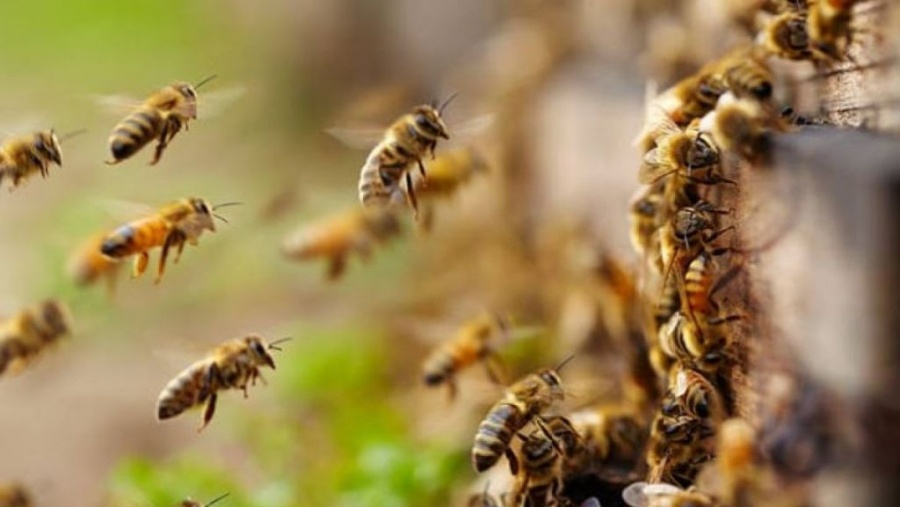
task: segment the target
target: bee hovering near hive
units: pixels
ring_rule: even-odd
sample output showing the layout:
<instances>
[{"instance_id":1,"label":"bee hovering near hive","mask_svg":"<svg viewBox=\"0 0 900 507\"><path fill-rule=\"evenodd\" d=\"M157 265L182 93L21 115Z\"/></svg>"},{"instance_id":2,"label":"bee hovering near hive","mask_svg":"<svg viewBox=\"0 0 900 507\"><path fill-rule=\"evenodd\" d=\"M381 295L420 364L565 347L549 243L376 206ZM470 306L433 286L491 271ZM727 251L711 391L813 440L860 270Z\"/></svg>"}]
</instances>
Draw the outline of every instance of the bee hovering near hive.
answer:
<instances>
[{"instance_id":1,"label":"bee hovering near hive","mask_svg":"<svg viewBox=\"0 0 900 507\"><path fill-rule=\"evenodd\" d=\"M275 370L275 363L268 350L282 350L276 345L288 339L283 339L267 344L263 337L256 335L247 335L227 342L213 349L207 357L191 365L166 385L159 397L157 405L157 417L160 421L172 418L195 406L204 405L203 417L198 432L203 430L210 422L215 412L218 391L230 389L241 389L246 399L248 385L254 385L257 379L263 380L259 369L265 365Z\"/></svg>"},{"instance_id":2,"label":"bee hovering near hive","mask_svg":"<svg viewBox=\"0 0 900 507\"><path fill-rule=\"evenodd\" d=\"M282 243L282 253L292 259L302 260L324 258L328 260L327 278L331 280L338 279L345 271L348 257L355 252L364 260L369 260L373 248L402 233L399 220L394 211L387 209L361 209L355 206L351 209L303 226L295 232L287 236Z\"/></svg>"},{"instance_id":3,"label":"bee hovering near hive","mask_svg":"<svg viewBox=\"0 0 900 507\"><path fill-rule=\"evenodd\" d=\"M360 174L358 189L361 203L367 207L398 204L404 200L404 191L401 185L405 178L405 192L410 205L417 215L418 204L411 174L412 165L416 163L423 178L427 175L422 160L428 154L434 155L434 151L439 139L449 139L447 128L442 117L443 111L456 95L452 95L439 106L435 104L417 106L409 113L402 116L387 129L381 141L369 154Z\"/></svg>"},{"instance_id":4,"label":"bee hovering near hive","mask_svg":"<svg viewBox=\"0 0 900 507\"><path fill-rule=\"evenodd\" d=\"M211 75L194 86L186 82L175 82L155 92L132 112L116 125L109 138L109 147L112 157L106 164L116 164L132 156L153 140L158 140L150 165L156 165L169 143L182 128L188 131L188 122L197 118L197 97L196 90L216 77Z\"/></svg>"},{"instance_id":5,"label":"bee hovering near hive","mask_svg":"<svg viewBox=\"0 0 900 507\"><path fill-rule=\"evenodd\" d=\"M8 371L12 374L18 373L62 338L71 334L71 319L67 306L55 300L47 300L31 308L27 308L0 323L0 377Z\"/></svg>"},{"instance_id":6,"label":"bee hovering near hive","mask_svg":"<svg viewBox=\"0 0 900 507\"><path fill-rule=\"evenodd\" d=\"M162 278L170 249L177 248L175 260L177 264L186 242L195 245L205 229L215 233L214 217L228 223L225 219L213 212L219 208L240 203L226 203L212 206L204 199L194 197L180 200L167 205L157 212L119 227L104 237L100 246L100 253L113 259L121 259L134 255L133 276L137 277L143 274L149 261L149 250L161 246L161 251L155 284Z\"/></svg>"},{"instance_id":7,"label":"bee hovering near hive","mask_svg":"<svg viewBox=\"0 0 900 507\"><path fill-rule=\"evenodd\" d=\"M49 168L52 163L62 167L62 157L61 142L86 131L80 130L58 137L52 129L9 138L0 145L0 182L9 181L9 187L10 191L35 174L39 174L44 178L49 177Z\"/></svg>"}]
</instances>

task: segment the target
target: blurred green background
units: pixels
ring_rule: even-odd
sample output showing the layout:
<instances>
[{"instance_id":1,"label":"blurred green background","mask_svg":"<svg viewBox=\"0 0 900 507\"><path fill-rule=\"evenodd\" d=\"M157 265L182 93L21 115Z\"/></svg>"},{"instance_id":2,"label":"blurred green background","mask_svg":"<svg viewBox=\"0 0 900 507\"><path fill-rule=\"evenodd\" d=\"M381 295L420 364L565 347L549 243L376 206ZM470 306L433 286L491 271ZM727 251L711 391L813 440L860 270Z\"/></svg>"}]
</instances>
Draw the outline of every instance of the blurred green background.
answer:
<instances>
[{"instance_id":1,"label":"blurred green background","mask_svg":"<svg viewBox=\"0 0 900 507\"><path fill-rule=\"evenodd\" d=\"M522 253L509 257L505 249L520 242L499 221L512 215L513 199L482 189L441 232L426 239L406 220L407 238L380 249L366 266L351 258L348 275L336 285L325 282L321 263L291 264L278 251L283 236L299 224L357 204L356 183L365 152L346 148L322 133L327 127L357 121L384 125L412 105L461 91L450 116L527 102L542 125L530 139L541 139L529 154L551 170L536 180L548 195L518 207L604 232L614 245L625 246L625 206L633 184L624 170L590 179L600 161L631 160L627 141L637 129L642 91L633 75L602 77L579 61L554 82L556 92L540 100L522 100L525 81L547 78L565 53L556 28L542 44L517 18L534 20L530 9L541 2L238 0L36 0L2 2L0 132L15 133L53 126L58 132L89 131L63 144L64 165L0 198L0 314L7 315L42 298L57 297L69 304L75 317L76 336L23 375L0 382L0 479L21 481L34 490L39 505L167 507L188 496L205 502L229 491L223 506L358 505L400 506L448 504L470 480L468 450L477 420L500 391L477 372L467 400L448 406L444 395L419 386L419 365L433 339L421 339L420 321L439 321L445 331L489 305L529 305L539 298L537 272ZM65 267L71 252L88 236L133 218L140 206L156 207L188 195L245 204L222 210L230 222L186 249L179 265L170 264L161 285L122 276L114 300L99 286L81 289L68 278ZM199 436L194 430L200 416L196 411L160 425L153 418L157 394L171 377L222 341L251 332L293 338L276 357L278 371L265 373L269 386L253 388L247 401L236 392L222 395L214 422ZM103 108L104 97L124 94L139 100L175 80L197 81L213 73L219 77L200 90L199 119L173 140L158 166L149 166L149 148L117 166L106 166L108 134L124 113ZM584 35L588 45L605 58L620 62L633 55L633 43L617 23L629 2L574 2L607 28L584 25L579 34L607 33L617 47ZM397 86L401 100L375 115L346 108L369 91ZM559 357L539 341L516 346L508 355L529 366L554 362ZM503 183L496 170L487 180Z\"/></svg>"}]
</instances>

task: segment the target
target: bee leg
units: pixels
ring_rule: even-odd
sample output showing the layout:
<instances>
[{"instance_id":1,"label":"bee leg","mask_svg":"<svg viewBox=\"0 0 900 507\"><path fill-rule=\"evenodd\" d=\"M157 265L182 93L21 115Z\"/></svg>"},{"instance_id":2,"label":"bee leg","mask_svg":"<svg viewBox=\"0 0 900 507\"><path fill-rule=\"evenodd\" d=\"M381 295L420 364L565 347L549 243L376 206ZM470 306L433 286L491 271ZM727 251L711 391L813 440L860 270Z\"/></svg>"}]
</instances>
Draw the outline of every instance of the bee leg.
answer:
<instances>
[{"instance_id":1,"label":"bee leg","mask_svg":"<svg viewBox=\"0 0 900 507\"><path fill-rule=\"evenodd\" d=\"M410 173L407 170L406 174L407 196L408 196L410 204L413 209L415 218L418 219L418 204L415 192Z\"/></svg>"},{"instance_id":2,"label":"bee leg","mask_svg":"<svg viewBox=\"0 0 900 507\"><path fill-rule=\"evenodd\" d=\"M417 158L416 160L418 165L419 171L423 179L423 186L427 186L427 177L424 165L423 164L422 160ZM432 159L434 158L433 151L432 153Z\"/></svg>"},{"instance_id":3,"label":"bee leg","mask_svg":"<svg viewBox=\"0 0 900 507\"><path fill-rule=\"evenodd\" d=\"M485 365L488 377L493 383L501 386L506 385L505 380L505 369L500 359L492 349L487 354L485 358Z\"/></svg>"},{"instance_id":4,"label":"bee leg","mask_svg":"<svg viewBox=\"0 0 900 507\"><path fill-rule=\"evenodd\" d=\"M135 257L132 268L132 278L137 278L141 276L145 271L149 262L149 253L145 252L141 252Z\"/></svg>"},{"instance_id":5,"label":"bee leg","mask_svg":"<svg viewBox=\"0 0 900 507\"><path fill-rule=\"evenodd\" d=\"M178 263L183 252L184 248L186 242L182 241L178 243L178 246L176 254L176 255L173 261L176 265Z\"/></svg>"},{"instance_id":6,"label":"bee leg","mask_svg":"<svg viewBox=\"0 0 900 507\"><path fill-rule=\"evenodd\" d=\"M163 125L163 129L158 138L159 140L156 146L155 150L154 155L149 165L156 165L161 157L168 143L171 138L169 135L170 128L170 124L167 120Z\"/></svg>"},{"instance_id":7,"label":"bee leg","mask_svg":"<svg viewBox=\"0 0 900 507\"><path fill-rule=\"evenodd\" d=\"M208 425L212 418L215 412L216 405L217 399L217 394L214 392L209 395L206 401L204 410L203 417L201 424L196 431L199 433Z\"/></svg>"},{"instance_id":8,"label":"bee leg","mask_svg":"<svg viewBox=\"0 0 900 507\"><path fill-rule=\"evenodd\" d=\"M557 440L550 431L541 417L535 417L535 423L541 431L550 441L554 448L562 457L566 453Z\"/></svg>"},{"instance_id":9,"label":"bee leg","mask_svg":"<svg viewBox=\"0 0 900 507\"><path fill-rule=\"evenodd\" d=\"M346 255L341 254L331 257L326 275L328 280L332 281L337 279L344 273L346 265Z\"/></svg>"},{"instance_id":10,"label":"bee leg","mask_svg":"<svg viewBox=\"0 0 900 507\"><path fill-rule=\"evenodd\" d=\"M517 475L519 468L519 462L517 457L513 451L508 447L504 452L505 455L509 464L510 472L513 475Z\"/></svg>"},{"instance_id":11,"label":"bee leg","mask_svg":"<svg viewBox=\"0 0 900 507\"><path fill-rule=\"evenodd\" d=\"M185 238L181 232L174 230L167 237L164 245L163 245L159 260L157 276L154 281L155 285L159 283L164 273L169 251L174 246L183 245Z\"/></svg>"}]
</instances>

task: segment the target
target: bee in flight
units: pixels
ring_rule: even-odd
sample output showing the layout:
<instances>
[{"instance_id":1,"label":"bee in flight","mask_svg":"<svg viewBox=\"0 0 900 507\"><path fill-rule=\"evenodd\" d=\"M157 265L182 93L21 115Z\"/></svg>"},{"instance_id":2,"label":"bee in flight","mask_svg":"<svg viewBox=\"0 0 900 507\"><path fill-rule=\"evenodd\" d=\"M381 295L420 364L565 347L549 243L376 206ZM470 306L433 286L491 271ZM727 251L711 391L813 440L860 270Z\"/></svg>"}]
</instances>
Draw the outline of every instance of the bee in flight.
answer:
<instances>
[{"instance_id":1,"label":"bee in flight","mask_svg":"<svg viewBox=\"0 0 900 507\"><path fill-rule=\"evenodd\" d=\"M493 466L508 449L514 435L532 421L541 426L540 415L551 407L555 402L563 400L565 395L558 372L571 358L564 360L556 369L544 369L521 378L507 389L504 397L493 406L480 424L475 437L471 456L474 469L480 473Z\"/></svg>"},{"instance_id":2,"label":"bee in flight","mask_svg":"<svg viewBox=\"0 0 900 507\"><path fill-rule=\"evenodd\" d=\"M138 277L145 271L149 260L149 249L162 247L155 284L162 279L170 248L177 248L175 261L177 264L186 242L195 246L204 230L215 232L213 216L227 223L225 219L213 212L219 208L240 203L227 203L211 206L206 200L194 197L183 199L167 205L158 212L123 225L114 230L103 238L100 247L100 253L113 259L122 259L136 254L133 266L133 276Z\"/></svg>"},{"instance_id":3,"label":"bee in flight","mask_svg":"<svg viewBox=\"0 0 900 507\"><path fill-rule=\"evenodd\" d=\"M268 350L282 350L276 345L288 339L278 340L268 344L261 336L253 334L231 340L213 349L207 357L194 363L169 382L160 394L157 405L157 417L160 421L172 418L195 406L204 405L203 417L198 432L203 430L210 422L215 412L218 391L230 389L241 389L246 399L248 385L254 385L257 379L264 381L260 372L260 367L267 366L275 370L275 363Z\"/></svg>"},{"instance_id":4,"label":"bee in flight","mask_svg":"<svg viewBox=\"0 0 900 507\"><path fill-rule=\"evenodd\" d=\"M0 484L0 507L32 507L34 504L29 493L25 487L18 483L11 482Z\"/></svg>"},{"instance_id":5,"label":"bee in flight","mask_svg":"<svg viewBox=\"0 0 900 507\"><path fill-rule=\"evenodd\" d=\"M502 367L492 343L498 336L508 335L508 325L505 319L493 314L485 314L465 324L454 337L433 351L426 360L423 367L423 379L426 385L431 386L447 385L450 399L454 400L457 390L455 376L464 369L479 361L483 361L489 376L495 383L502 383Z\"/></svg>"},{"instance_id":6,"label":"bee in flight","mask_svg":"<svg viewBox=\"0 0 900 507\"><path fill-rule=\"evenodd\" d=\"M282 252L289 258L303 260L321 257L328 259L327 277L331 280L339 278L345 270L348 256L356 251L365 261L369 258L374 247L401 233L401 225L394 211L386 209L361 209L355 206L351 209L304 226L295 232L286 237L282 245Z\"/></svg>"},{"instance_id":7,"label":"bee in flight","mask_svg":"<svg viewBox=\"0 0 900 507\"><path fill-rule=\"evenodd\" d=\"M367 207L377 206L381 207L401 203L404 199L404 192L401 184L405 178L406 196L415 213L418 214L418 205L411 173L411 166L416 163L423 178L427 176L422 160L428 154L434 155L434 150L439 139L450 139L442 117L444 109L456 96L452 95L440 105L430 104L416 106L411 112L402 116L389 127L381 140L369 154L360 174L358 189L361 203Z\"/></svg>"},{"instance_id":8,"label":"bee in flight","mask_svg":"<svg viewBox=\"0 0 900 507\"><path fill-rule=\"evenodd\" d=\"M52 345L71 333L71 319L67 306L55 300L47 300L31 308L27 308L0 323L0 377L8 370L13 374L18 373Z\"/></svg>"},{"instance_id":9,"label":"bee in flight","mask_svg":"<svg viewBox=\"0 0 900 507\"><path fill-rule=\"evenodd\" d=\"M62 167L62 158L61 141L84 132L83 130L73 132L60 137L52 130L41 131L10 138L3 142L0 146L0 184L5 180L10 181L10 190L19 186L21 182L38 173L44 178L49 177L49 168L52 163Z\"/></svg>"},{"instance_id":10,"label":"bee in flight","mask_svg":"<svg viewBox=\"0 0 900 507\"><path fill-rule=\"evenodd\" d=\"M82 286L92 285L102 279L106 282L108 292L111 296L115 291L115 287L121 266L120 262L103 254L100 249L107 232L103 232L92 236L73 252L69 259L67 269L69 276L77 285Z\"/></svg>"},{"instance_id":11,"label":"bee in flight","mask_svg":"<svg viewBox=\"0 0 900 507\"><path fill-rule=\"evenodd\" d=\"M153 140L158 140L150 165L155 165L170 142L182 128L188 131L188 122L197 118L197 97L196 90L216 77L214 75L200 81L196 86L186 82L175 82L153 93L138 107L115 126L109 138L109 148L113 159L105 161L108 165L116 164L132 156Z\"/></svg>"},{"instance_id":12,"label":"bee in flight","mask_svg":"<svg viewBox=\"0 0 900 507\"><path fill-rule=\"evenodd\" d=\"M225 498L229 496L229 493L225 493L207 503L202 504L199 502L189 499L184 500L175 507L209 507L217 503Z\"/></svg>"}]
</instances>

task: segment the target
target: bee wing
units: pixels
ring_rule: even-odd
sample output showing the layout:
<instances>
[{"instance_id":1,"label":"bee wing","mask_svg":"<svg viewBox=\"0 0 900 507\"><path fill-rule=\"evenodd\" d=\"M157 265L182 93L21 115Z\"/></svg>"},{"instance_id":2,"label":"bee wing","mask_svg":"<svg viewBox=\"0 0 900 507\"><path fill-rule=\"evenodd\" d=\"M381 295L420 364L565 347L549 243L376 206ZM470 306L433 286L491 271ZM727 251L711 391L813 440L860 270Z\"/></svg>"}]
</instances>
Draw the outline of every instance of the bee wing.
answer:
<instances>
[{"instance_id":1,"label":"bee wing","mask_svg":"<svg viewBox=\"0 0 900 507\"><path fill-rule=\"evenodd\" d=\"M25 134L49 129L52 125L48 121L46 116L41 114L31 114L17 119L13 122L5 123L0 124L0 139L4 139Z\"/></svg>"},{"instance_id":2,"label":"bee wing","mask_svg":"<svg viewBox=\"0 0 900 507\"><path fill-rule=\"evenodd\" d=\"M143 102L142 100L125 94L110 94L106 95L95 95L91 97L93 101L104 110L112 114L120 115L128 113L140 106Z\"/></svg>"},{"instance_id":3,"label":"bee wing","mask_svg":"<svg viewBox=\"0 0 900 507\"><path fill-rule=\"evenodd\" d=\"M148 204L125 200L111 199L105 199L100 201L99 206L109 216L117 220L129 220L144 216L155 214L156 209Z\"/></svg>"},{"instance_id":4,"label":"bee wing","mask_svg":"<svg viewBox=\"0 0 900 507\"><path fill-rule=\"evenodd\" d=\"M644 155L638 174L638 179L641 184L651 184L655 183L667 175L677 171L677 168L673 168L663 164L659 157L658 148L653 148Z\"/></svg>"},{"instance_id":5,"label":"bee wing","mask_svg":"<svg viewBox=\"0 0 900 507\"><path fill-rule=\"evenodd\" d=\"M656 82L650 81L647 86L645 105L644 126L633 142L633 146L637 147L650 145L657 137L679 131L678 126L669 114L679 106L678 98L666 91L661 95L656 95Z\"/></svg>"},{"instance_id":6,"label":"bee wing","mask_svg":"<svg viewBox=\"0 0 900 507\"><path fill-rule=\"evenodd\" d=\"M465 119L466 120L450 122L447 127L450 137L454 144L461 141L470 140L482 135L496 122L497 115L494 113L487 113L481 115Z\"/></svg>"},{"instance_id":7,"label":"bee wing","mask_svg":"<svg viewBox=\"0 0 900 507\"><path fill-rule=\"evenodd\" d=\"M363 150L369 150L379 143L384 136L387 127L381 128L370 126L360 126L356 127L332 127L324 130L324 132L337 140L342 144L351 148Z\"/></svg>"},{"instance_id":8,"label":"bee wing","mask_svg":"<svg viewBox=\"0 0 900 507\"><path fill-rule=\"evenodd\" d=\"M198 117L209 118L219 116L243 97L247 92L247 87L243 85L233 85L231 86L217 89L208 93L199 93L197 98L198 106Z\"/></svg>"}]
</instances>

